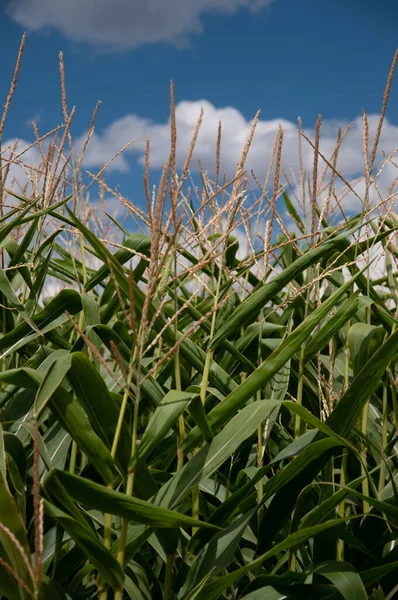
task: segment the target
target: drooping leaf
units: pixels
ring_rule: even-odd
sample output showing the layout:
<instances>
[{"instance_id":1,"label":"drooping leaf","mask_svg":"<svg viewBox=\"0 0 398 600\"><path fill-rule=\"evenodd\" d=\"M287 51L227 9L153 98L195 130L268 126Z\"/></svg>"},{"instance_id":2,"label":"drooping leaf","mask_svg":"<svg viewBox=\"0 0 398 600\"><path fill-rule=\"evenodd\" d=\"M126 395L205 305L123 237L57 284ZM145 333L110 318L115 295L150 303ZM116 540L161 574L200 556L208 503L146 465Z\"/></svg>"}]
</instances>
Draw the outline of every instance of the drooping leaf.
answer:
<instances>
[{"instance_id":1,"label":"drooping leaf","mask_svg":"<svg viewBox=\"0 0 398 600\"><path fill-rule=\"evenodd\" d=\"M214 528L215 526L197 520L178 512L166 509L113 490L98 484L64 471L55 470L46 477L45 489L50 490L54 483L54 478L59 481L72 499L88 507L105 513L114 514L132 521L156 527L209 527Z\"/></svg>"},{"instance_id":2,"label":"drooping leaf","mask_svg":"<svg viewBox=\"0 0 398 600\"><path fill-rule=\"evenodd\" d=\"M317 566L311 571L314 573L319 573L332 582L339 591L345 600L367 600L367 596L365 588L359 575L351 565L341 562L332 562L328 562Z\"/></svg>"}]
</instances>

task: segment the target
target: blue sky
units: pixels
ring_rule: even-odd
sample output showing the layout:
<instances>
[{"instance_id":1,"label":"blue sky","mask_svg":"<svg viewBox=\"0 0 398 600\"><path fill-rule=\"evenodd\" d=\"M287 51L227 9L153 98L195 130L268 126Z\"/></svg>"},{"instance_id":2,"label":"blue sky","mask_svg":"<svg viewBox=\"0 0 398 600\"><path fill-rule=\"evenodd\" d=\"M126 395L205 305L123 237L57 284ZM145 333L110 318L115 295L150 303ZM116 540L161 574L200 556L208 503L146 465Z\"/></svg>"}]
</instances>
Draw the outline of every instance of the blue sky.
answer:
<instances>
[{"instance_id":1,"label":"blue sky","mask_svg":"<svg viewBox=\"0 0 398 600\"><path fill-rule=\"evenodd\" d=\"M175 84L181 163L201 105L205 107L204 134L197 155L211 172L214 161L214 143L218 118L223 121L225 159L223 164L228 171L237 161L254 114L261 108L261 129L251 157L253 166L261 171L269 156L271 135L273 140L279 121L285 126L286 161L294 163L295 127L299 115L310 133L320 112L325 122L322 131L325 147L330 148L338 127L356 119L343 167L352 175L359 170L361 143L359 120L361 107L370 115L379 115L385 82L398 41L398 6L393 0L149 0L144 5L141 1L77 0L3 0L0 10L0 36L2 40L2 74L0 80L0 96L5 102L22 32L28 31L27 43L18 86L5 130L5 140L17 138L29 143L33 138L29 122L35 118L42 133L62 122L58 68L58 52L63 50L67 80L68 106L78 106L72 132L77 140L85 133L97 100L102 102L97 120L96 133L85 166L94 172L130 137L137 137L137 142L109 174L108 180L133 201L140 204L143 145L147 132L152 140L154 176L166 156L170 78ZM394 82L390 99L385 134L386 151L398 145L398 82Z\"/></svg>"}]
</instances>

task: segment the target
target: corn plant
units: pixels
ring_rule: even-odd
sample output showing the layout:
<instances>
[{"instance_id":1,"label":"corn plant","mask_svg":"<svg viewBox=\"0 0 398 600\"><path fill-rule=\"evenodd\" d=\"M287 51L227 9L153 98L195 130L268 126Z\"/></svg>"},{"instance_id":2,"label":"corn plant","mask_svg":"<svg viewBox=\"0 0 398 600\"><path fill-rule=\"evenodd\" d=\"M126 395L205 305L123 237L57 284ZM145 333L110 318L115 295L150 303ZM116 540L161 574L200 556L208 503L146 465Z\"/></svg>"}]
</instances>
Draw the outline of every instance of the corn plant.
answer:
<instances>
[{"instance_id":1,"label":"corn plant","mask_svg":"<svg viewBox=\"0 0 398 600\"><path fill-rule=\"evenodd\" d=\"M394 212L394 186L388 197L371 203L371 190L377 187L375 157L397 55L388 80L377 135L371 147L364 113L365 193L360 214L344 212L343 194L357 192L336 167L342 134L331 157L320 153L321 118L317 123L313 142L299 129L300 140L315 147L312 176L301 169L301 197L293 197L282 177L283 131L278 131L273 160L264 185L244 167L257 124L257 114L233 178L220 174L221 124L218 138L214 181L202 170L199 183L192 178L190 164L202 118L200 114L184 166L177 172L174 90L171 86L170 153L159 183L151 195L149 139L147 143L143 189L147 204L137 206L107 185L104 168L97 174L82 172L83 152L74 154L71 127L74 111L68 112L61 55L63 126L35 139L43 164L25 166L17 148L1 148L0 281L0 598L9 599L237 599L394 599L398 589L397 392L398 218ZM134 228L89 202L89 189L96 185L101 199L113 193L135 224ZM15 89L24 41L0 128L0 145L6 116ZM20 165L24 184L8 179L10 166ZM86 146L94 129L93 117Z\"/></svg>"}]
</instances>

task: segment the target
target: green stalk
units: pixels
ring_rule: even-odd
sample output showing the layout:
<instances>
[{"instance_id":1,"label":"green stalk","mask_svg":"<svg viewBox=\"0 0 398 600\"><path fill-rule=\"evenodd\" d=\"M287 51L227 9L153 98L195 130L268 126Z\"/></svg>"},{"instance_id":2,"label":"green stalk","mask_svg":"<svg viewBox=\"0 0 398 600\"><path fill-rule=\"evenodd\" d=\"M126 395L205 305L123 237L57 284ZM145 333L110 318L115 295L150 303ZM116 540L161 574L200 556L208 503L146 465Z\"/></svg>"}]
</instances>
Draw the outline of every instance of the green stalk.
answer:
<instances>
[{"instance_id":1,"label":"green stalk","mask_svg":"<svg viewBox=\"0 0 398 600\"><path fill-rule=\"evenodd\" d=\"M77 454L77 444L75 440L72 440L71 453L69 468L69 472L74 473L75 473ZM82 331L84 323L84 315L82 311L79 318L79 329ZM89 349L89 353L91 352Z\"/></svg>"},{"instance_id":2,"label":"green stalk","mask_svg":"<svg viewBox=\"0 0 398 600\"><path fill-rule=\"evenodd\" d=\"M137 384L137 391L136 398L134 402L133 427L131 453L131 457L132 459L136 451L137 439L138 416L140 397L140 387L139 383L140 373L138 373ZM123 519L121 529L119 541L119 547L117 557L119 564L123 567L129 520L127 519ZM136 470L129 467L125 496L132 496L133 494L135 471ZM115 600L122 600L123 593L123 589L116 589L114 596Z\"/></svg>"},{"instance_id":3,"label":"green stalk","mask_svg":"<svg viewBox=\"0 0 398 600\"><path fill-rule=\"evenodd\" d=\"M172 584L173 570L175 554L170 554L172 555L167 555L166 561L165 580L163 594L163 600L172 600Z\"/></svg>"},{"instance_id":4,"label":"green stalk","mask_svg":"<svg viewBox=\"0 0 398 600\"><path fill-rule=\"evenodd\" d=\"M364 477L362 484L362 494L369 497L369 481L367 475L367 450L364 444L361 453L362 460L361 461L361 473ZM362 414L361 423L361 430L365 438L367 431L369 411L369 406L370 398L366 403L363 410ZM363 512L366 516L370 509L369 503L365 500L363 500ZM368 324L372 323L371 322L371 318L370 307L366 307L367 319ZM368 276L367 280L368 296L369 294L370 283L370 279ZM368 250L368 263L369 261L369 248Z\"/></svg>"},{"instance_id":5,"label":"green stalk","mask_svg":"<svg viewBox=\"0 0 398 600\"><path fill-rule=\"evenodd\" d=\"M263 429L262 425L259 425L257 431L257 467L260 469L263 465L263 454L264 450L263 445ZM259 504L261 502L263 495L263 483L261 479L258 483L258 490L257 495ZM256 401L261 400L261 395L258 391L256 395Z\"/></svg>"},{"instance_id":6,"label":"green stalk","mask_svg":"<svg viewBox=\"0 0 398 600\"><path fill-rule=\"evenodd\" d=\"M257 467L262 469L263 463L264 448L263 441L263 424L260 424L257 429ZM262 360L261 346L262 342L263 320L263 309L260 314L260 323L258 343L258 366L261 364ZM263 497L263 483L262 478L258 483L258 492L257 490L258 502L260 503ZM261 390L258 390L256 394L256 400L259 401L261 400Z\"/></svg>"},{"instance_id":7,"label":"green stalk","mask_svg":"<svg viewBox=\"0 0 398 600\"><path fill-rule=\"evenodd\" d=\"M69 472L74 474L76 469L77 453L78 447L76 441L72 439L71 449L71 453L69 465ZM85 261L85 255L83 237L79 234L79 242L81 257L83 276L83 284L87 284L87 273ZM35 249L38 247L44 223L45 217L40 217L38 224L38 235L35 240ZM84 328L84 311L82 310L79 316L79 321L78 325L81 332ZM104 590L100 594L100 600L106 600L108 591ZM83 468L85 461L85 456L81 455L81 468ZM74 331L73 327L70 336L70 342L71 344L74 337ZM89 347L88 352L88 356L91 357L92 353ZM74 182L77 191L76 179ZM80 336L77 332L77 338ZM71 255L73 260L73 252ZM106 525L106 517L105 519L105 527Z\"/></svg>"},{"instance_id":8,"label":"green stalk","mask_svg":"<svg viewBox=\"0 0 398 600\"><path fill-rule=\"evenodd\" d=\"M115 433L111 450L111 455L114 460L115 458L120 437L129 395L129 391L131 386L133 374L133 367L136 357L136 348L135 348L130 362L128 378L120 409ZM104 525L104 546L109 550L111 546L112 516L111 514L105 514ZM102 590L99 596L99 600L106 600L108 595L106 590ZM113 489L113 485L112 483L107 485L108 489ZM115 598L118 591L116 589L115 594ZM133 428L135 423L134 421Z\"/></svg>"},{"instance_id":9,"label":"green stalk","mask_svg":"<svg viewBox=\"0 0 398 600\"><path fill-rule=\"evenodd\" d=\"M389 375L391 383L390 389L392 397L393 412L394 424L395 429L398 431L398 406L397 395L393 374L391 368L389 371Z\"/></svg>"},{"instance_id":10,"label":"green stalk","mask_svg":"<svg viewBox=\"0 0 398 600\"><path fill-rule=\"evenodd\" d=\"M211 350L207 350L206 355L205 365L200 389L200 398L204 406L206 397L209 375L210 366L213 352ZM199 520L199 485L195 485L192 491L192 517ZM192 528L192 536L199 530L196 528ZM199 447L194 452L195 455L199 450ZM213 332L213 326L212 329Z\"/></svg>"},{"instance_id":11,"label":"green stalk","mask_svg":"<svg viewBox=\"0 0 398 600\"><path fill-rule=\"evenodd\" d=\"M111 450L111 455L113 459L115 459L123 423L129 395L129 391L131 386L133 373L133 368L136 352L134 351L130 367L127 383L119 413L117 425ZM105 515L104 534L104 543L105 547L110 548L111 542L111 530L112 516L108 514ZM107 487L112 490L114 485L110 484Z\"/></svg>"},{"instance_id":12,"label":"green stalk","mask_svg":"<svg viewBox=\"0 0 398 600\"><path fill-rule=\"evenodd\" d=\"M303 395L304 373L304 365L305 343L303 343L300 350L299 367L297 394L297 403L302 406ZM294 437L295 439L299 438L302 433L302 422L300 417L296 414L294 428ZM296 551L293 549L289 551L289 570L293 572L296 570L297 561L296 556ZM304 320L308 315L308 307L310 299L310 287L307 288L306 300L304 312ZM309 273L309 276L312 277L312 268Z\"/></svg>"},{"instance_id":13,"label":"green stalk","mask_svg":"<svg viewBox=\"0 0 398 600\"><path fill-rule=\"evenodd\" d=\"M207 348L206 357L200 390L200 398L204 406L206 397L209 378L210 367L213 355L213 351ZM221 282L222 269L220 266L218 277L214 301L214 310L213 312L208 344L211 342L214 335L216 320L216 309L218 302L220 290ZM199 520L199 487L197 484L192 491L192 517ZM192 535L196 534L197 528L192 528ZM195 451L198 452L199 448Z\"/></svg>"},{"instance_id":14,"label":"green stalk","mask_svg":"<svg viewBox=\"0 0 398 600\"><path fill-rule=\"evenodd\" d=\"M192 516L193 518L198 520L199 518L199 486L197 485L193 487L192 494ZM198 530L198 528L194 527L192 529L192 536L196 535L195 534ZM193 453L195 454L199 451L197 450Z\"/></svg>"},{"instance_id":15,"label":"green stalk","mask_svg":"<svg viewBox=\"0 0 398 600\"><path fill-rule=\"evenodd\" d=\"M345 343L345 362L344 385L344 390L348 388L349 384L349 351L348 334L350 327L351 322L348 321L346 342ZM343 449L342 461L341 461L340 484L341 486L345 486L348 480L347 475L347 461L348 455L346 449ZM337 555L337 560L344 561L344 541L340 539L338 541L336 553ZM346 510L345 500L342 500L339 506L338 512L340 517L344 518Z\"/></svg>"},{"instance_id":16,"label":"green stalk","mask_svg":"<svg viewBox=\"0 0 398 600\"><path fill-rule=\"evenodd\" d=\"M388 393L387 382L385 379L383 382L383 393L382 416L382 459L380 469L380 473L378 491L380 495L385 485L386 466L385 462L386 458L385 453L387 445L388 437Z\"/></svg>"},{"instance_id":17,"label":"green stalk","mask_svg":"<svg viewBox=\"0 0 398 600\"><path fill-rule=\"evenodd\" d=\"M347 450L348 449L344 448L341 462L340 485L343 488L347 483L347 472L346 474L347 466L347 461L348 455ZM337 549L337 561L344 561L344 540L338 538ZM338 512L341 519L344 519L345 515L345 503L346 502L342 501L339 506Z\"/></svg>"},{"instance_id":18,"label":"green stalk","mask_svg":"<svg viewBox=\"0 0 398 600\"><path fill-rule=\"evenodd\" d=\"M362 494L369 497L369 483L367 475L367 450L364 443L361 452L361 473L364 477L362 484ZM361 430L365 438L367 434L367 430L369 411L369 404L370 400L368 400L365 405L362 412L361 421ZM369 503L365 500L363 500L363 513L366 515L369 511L370 507ZM370 323L370 317L369 320Z\"/></svg>"},{"instance_id":19,"label":"green stalk","mask_svg":"<svg viewBox=\"0 0 398 600\"><path fill-rule=\"evenodd\" d=\"M71 453L69 465L69 472L73 474L75 472L77 453L77 445L75 441L73 439L71 447Z\"/></svg>"},{"instance_id":20,"label":"green stalk","mask_svg":"<svg viewBox=\"0 0 398 600\"><path fill-rule=\"evenodd\" d=\"M297 397L297 403L302 406L303 386L303 378L304 364L305 344L302 344L300 353L299 368L298 380ZM300 436L301 428L301 419L297 414L295 418L295 422L294 435L295 439Z\"/></svg>"},{"instance_id":21,"label":"green stalk","mask_svg":"<svg viewBox=\"0 0 398 600\"><path fill-rule=\"evenodd\" d=\"M304 342L301 347L300 353L299 366L298 380L297 395L297 404L302 405L303 392L304 374L304 362L305 346ZM295 418L294 435L296 440L301 434L301 419L297 414ZM308 306L309 302L310 288L308 288L307 293L307 297L305 305L304 316L304 320L308 315Z\"/></svg>"},{"instance_id":22,"label":"green stalk","mask_svg":"<svg viewBox=\"0 0 398 600\"><path fill-rule=\"evenodd\" d=\"M367 476L367 451L365 446L363 445L361 452L361 475L363 475L362 488L362 494L369 497L369 482ZM365 196L361 218L362 222L369 211L369 199L370 179L367 177L365 189ZM369 399L363 409L361 419L361 431L365 437L367 433L367 429L369 410ZM368 225L366 225L367 256L368 262L370 262ZM363 499L363 513L366 515L369 511L369 503ZM367 321L369 325L371 321L370 307L366 307ZM370 278L368 275L367 280L367 294L369 297L370 287ZM357 257L357 246L355 246L355 260Z\"/></svg>"},{"instance_id":23,"label":"green stalk","mask_svg":"<svg viewBox=\"0 0 398 600\"><path fill-rule=\"evenodd\" d=\"M73 440L72 442L70 463L69 468L69 472L74 473L75 472L77 453L77 443ZM87 282L87 274L85 262L85 256L83 240L81 234L79 237L82 264L83 276L83 280L84 286ZM79 317L79 328L81 332L84 327L84 311L82 310ZM92 350L88 349L88 355L91 356L91 351ZM73 336L73 329L72 334Z\"/></svg>"},{"instance_id":24,"label":"green stalk","mask_svg":"<svg viewBox=\"0 0 398 600\"><path fill-rule=\"evenodd\" d=\"M115 458L118 445L124 420L125 413L127 405L128 398L130 394L130 388L132 383L133 373L133 366L135 362L136 358L136 349L135 347L133 354L130 365L128 377L127 382L122 401L119 413L117 425L114 437L112 446L111 451L112 458Z\"/></svg>"},{"instance_id":25,"label":"green stalk","mask_svg":"<svg viewBox=\"0 0 398 600\"><path fill-rule=\"evenodd\" d=\"M365 446L364 446L361 452L361 458L362 456L361 465L361 473L364 477L362 484L362 494L369 496L369 483L367 475L367 450ZM369 399L365 405L362 413L361 426L361 431L365 436L367 432L367 428L369 409ZM370 508L369 503L365 500L363 500L363 513L366 514L368 513Z\"/></svg>"},{"instance_id":26,"label":"green stalk","mask_svg":"<svg viewBox=\"0 0 398 600\"><path fill-rule=\"evenodd\" d=\"M184 416L183 414L179 416L178 427L179 431L178 436L177 463L177 472L182 469L184 462L184 455L180 448L181 445L185 438L185 425ZM179 354L179 349L177 346L174 356L174 362L175 384L177 392L182 390L181 379L180 359ZM174 279L174 309L176 314L178 310L177 291L177 279ZM174 266L175 276L177 273L177 239L176 241L174 251ZM175 339L178 339L178 317L176 317L174 323L174 331Z\"/></svg>"}]
</instances>

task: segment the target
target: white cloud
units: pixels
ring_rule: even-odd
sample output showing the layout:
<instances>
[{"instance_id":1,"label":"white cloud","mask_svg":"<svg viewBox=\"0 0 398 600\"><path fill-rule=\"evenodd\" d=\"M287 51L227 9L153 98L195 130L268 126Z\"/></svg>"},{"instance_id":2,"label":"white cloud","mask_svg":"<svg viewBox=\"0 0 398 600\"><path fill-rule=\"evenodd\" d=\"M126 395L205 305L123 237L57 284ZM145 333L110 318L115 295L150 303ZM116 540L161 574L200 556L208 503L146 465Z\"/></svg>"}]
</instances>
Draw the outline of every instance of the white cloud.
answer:
<instances>
[{"instance_id":1,"label":"white cloud","mask_svg":"<svg viewBox=\"0 0 398 600\"><path fill-rule=\"evenodd\" d=\"M222 121L221 168L229 177L233 177L252 123L233 107L216 108L206 100L195 101L181 101L176 108L177 136L177 163L180 168L184 163L201 107L204 107L204 116L191 164L191 171L199 170L198 159L209 173L214 173L218 122ZM150 141L150 163L153 168L160 168L169 156L170 140L170 122L158 123L130 114L118 119L99 133L95 133L90 141L83 165L89 168L101 167L125 144L132 139L136 138L126 152L111 165L110 170L125 172L129 169L128 155L133 155L141 165L144 161L145 139L148 134ZM287 171L291 165L297 177L299 172L297 124L286 120L274 120L259 120L246 164L247 171L253 170L260 181L265 176L272 157L273 145L280 124L283 128L284 136L282 155L282 166ZM362 175L364 170L362 117L357 117L341 146L337 166L346 179L351 180ZM335 147L339 126L344 131L349 121L324 120L321 130L320 150L329 159ZM398 127L385 119L376 160L376 169L380 168L384 160L382 152L391 153L398 145ZM380 192L386 196L389 187L398 175L397 169L391 163L386 165L378 180ZM313 148L303 139L303 163L307 173L311 172L313 161ZM375 134L379 117L371 114L368 118L370 137L370 149ZM354 210L360 209L360 201L351 193L344 198L344 205ZM358 194L363 195L363 182L354 186ZM344 184L337 179L335 184L337 189L343 190ZM319 173L323 170L325 163L319 158ZM307 129L306 133L312 140L315 132ZM82 148L84 135L76 142ZM377 200L378 196L375 190L372 194L373 200Z\"/></svg>"},{"instance_id":2,"label":"white cloud","mask_svg":"<svg viewBox=\"0 0 398 600\"><path fill-rule=\"evenodd\" d=\"M222 136L221 167L227 171L235 170L252 124L239 111L232 107L218 109L205 99L198 101L181 101L176 108L176 118L178 134L177 149L177 162L181 166L184 162L201 108L204 107L204 115L191 165L193 170L198 168L198 158L208 170L214 169L218 122L222 122ZM90 140L83 164L89 167L98 167L108 161L118 150L132 139L136 138L128 150L111 165L109 170L124 172L128 170L127 154L136 154L140 165L144 162L145 141L147 134L151 141L150 162L153 167L160 168L167 159L170 151L170 122L158 124L148 119L143 119L133 113L116 120L99 134L95 133ZM287 149L292 147L291 141L297 146L296 126L288 121L282 120L262 121L258 123L250 155L251 169L262 170L268 165L279 124L283 125ZM85 133L76 142L79 149L84 145ZM289 155L294 156L287 150Z\"/></svg>"},{"instance_id":3,"label":"white cloud","mask_svg":"<svg viewBox=\"0 0 398 600\"><path fill-rule=\"evenodd\" d=\"M251 122L234 107L217 108L206 100L194 101L182 101L176 107L177 137L177 166L181 168L185 160L200 110L204 107L204 115L190 167L192 172L199 171L198 160L212 177L214 173L218 122L222 121L221 170L225 171L228 179L233 177L251 127ZM113 122L103 130L94 133L89 143L83 162L83 167L93 171L98 170L131 139L136 139L108 168L108 172L128 172L133 159L142 165L144 161L146 135L150 137L150 168L160 168L168 158L170 146L170 121L158 123L135 114L127 114ZM262 182L271 162L274 142L280 124L283 128L284 136L282 155L282 166L288 173L291 167L299 180L298 135L296 123L285 120L263 120L259 119L253 141L246 163L247 172L253 171ZM363 175L363 129L361 117L357 117L342 144L337 164L338 169L349 182ZM398 127L385 119L374 171L380 168L384 161L382 150L389 155L398 145ZM320 147L322 153L329 159L335 146L339 127L346 128L349 122L326 120L322 123ZM398 175L397 169L393 163L387 163L377 180L379 191L384 199L387 195L390 187ZM304 167L309 174L312 170L313 148L303 138L302 142ZM356 211L361 209L361 201L351 192L343 198L343 207ZM28 182L28 177L19 166L12 165L8 181L14 178L21 184ZM41 156L35 147L22 156L24 163L38 165ZM369 115L370 149L377 127L378 115ZM75 153L80 152L84 144L86 133L74 140ZM364 181L353 185L359 196L364 196ZM337 178L335 186L339 196L346 186ZM376 188L372 188L371 199L374 203L380 200ZM27 141L19 140L18 153L29 145ZM324 169L324 161L319 158L319 173ZM314 136L314 130L306 130L307 134L311 140ZM8 140L4 147L13 145L14 140Z\"/></svg>"},{"instance_id":4,"label":"white cloud","mask_svg":"<svg viewBox=\"0 0 398 600\"><path fill-rule=\"evenodd\" d=\"M118 119L112 123L99 135L94 133L91 138L86 151L83 164L88 168L102 166L108 162L122 147L136 137L138 138L129 151L137 150L141 151L145 149L145 137L147 132L154 127L151 121L141 118L136 115L131 114ZM126 158L127 151L117 157L107 169L109 173L112 171L127 172L129 169L129 164ZM86 136L86 132L75 141L75 148L79 153L85 144Z\"/></svg>"},{"instance_id":5,"label":"white cloud","mask_svg":"<svg viewBox=\"0 0 398 600\"><path fill-rule=\"evenodd\" d=\"M219 13L233 14L241 9L256 11L276 0L111 0L67 0L10 0L6 9L8 16L27 29L38 30L45 28L55 28L72 40L89 42L115 48L133 48L143 44L165 42L181 45L187 45L189 34L202 32L201 15Z\"/></svg>"}]
</instances>

